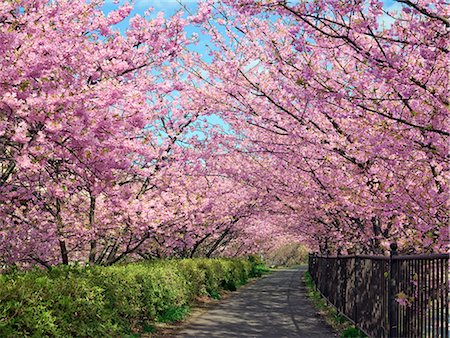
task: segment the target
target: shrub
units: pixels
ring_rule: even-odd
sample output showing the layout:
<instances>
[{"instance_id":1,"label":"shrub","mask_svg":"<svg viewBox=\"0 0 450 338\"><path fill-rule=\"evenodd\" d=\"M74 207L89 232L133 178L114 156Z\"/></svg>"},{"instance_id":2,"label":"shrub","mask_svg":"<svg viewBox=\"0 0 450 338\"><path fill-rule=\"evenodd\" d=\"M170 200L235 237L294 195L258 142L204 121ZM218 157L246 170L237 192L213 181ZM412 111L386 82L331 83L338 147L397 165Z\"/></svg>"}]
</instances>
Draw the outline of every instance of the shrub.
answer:
<instances>
[{"instance_id":1,"label":"shrub","mask_svg":"<svg viewBox=\"0 0 450 338\"><path fill-rule=\"evenodd\" d=\"M220 289L234 290L254 275L255 263L245 259L200 259L166 260L137 263L107 267L71 266L59 266L48 271L38 270L23 272L13 272L0 276L0 337L35 336L93 337L106 336L128 336L137 331L149 332L153 327L152 323L156 321L174 321L182 319L189 311L189 303L198 296L207 295L216 298L220 297Z\"/></svg>"},{"instance_id":2,"label":"shrub","mask_svg":"<svg viewBox=\"0 0 450 338\"><path fill-rule=\"evenodd\" d=\"M0 286L0 300L3 309L1 313L0 324L0 337L19 336L89 336L111 334L121 333L115 319L115 315L107 305L104 294L104 289L94 284L92 278L92 273L89 268L82 273L75 271L69 271L65 267L64 271L52 272L36 271L16 274L12 276L3 276ZM92 322L99 324L94 327Z\"/></svg>"}]
</instances>

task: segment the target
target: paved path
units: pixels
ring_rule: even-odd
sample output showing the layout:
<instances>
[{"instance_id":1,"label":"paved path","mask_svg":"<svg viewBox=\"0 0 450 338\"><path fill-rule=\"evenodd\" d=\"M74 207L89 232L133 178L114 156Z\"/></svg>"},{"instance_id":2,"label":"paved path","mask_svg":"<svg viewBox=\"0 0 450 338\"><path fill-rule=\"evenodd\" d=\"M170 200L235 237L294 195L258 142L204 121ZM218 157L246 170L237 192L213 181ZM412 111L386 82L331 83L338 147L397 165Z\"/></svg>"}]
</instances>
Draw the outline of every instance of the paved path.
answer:
<instances>
[{"instance_id":1,"label":"paved path","mask_svg":"<svg viewBox=\"0 0 450 338\"><path fill-rule=\"evenodd\" d=\"M176 336L183 337L206 337L210 338L249 337L279 338L283 337L326 338L337 337L319 317L307 298L305 286L301 279L306 268L302 267L298 269L288 269L275 272L257 281L252 285L243 288L207 312L192 321Z\"/></svg>"}]
</instances>

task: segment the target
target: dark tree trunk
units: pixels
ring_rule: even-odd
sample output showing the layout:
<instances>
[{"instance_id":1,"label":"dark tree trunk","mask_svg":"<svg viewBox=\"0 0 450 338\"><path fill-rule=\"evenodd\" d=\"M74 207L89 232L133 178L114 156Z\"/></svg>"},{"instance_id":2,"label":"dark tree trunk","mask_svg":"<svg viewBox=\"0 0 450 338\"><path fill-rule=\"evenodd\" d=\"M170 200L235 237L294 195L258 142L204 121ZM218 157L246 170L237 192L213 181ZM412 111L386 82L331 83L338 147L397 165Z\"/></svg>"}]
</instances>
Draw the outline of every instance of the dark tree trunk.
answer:
<instances>
[{"instance_id":1,"label":"dark tree trunk","mask_svg":"<svg viewBox=\"0 0 450 338\"><path fill-rule=\"evenodd\" d=\"M65 241L61 240L59 241L61 254L62 262L64 265L68 265L69 262L68 253Z\"/></svg>"},{"instance_id":2,"label":"dark tree trunk","mask_svg":"<svg viewBox=\"0 0 450 338\"><path fill-rule=\"evenodd\" d=\"M193 258L200 245L208 238L212 235L211 234L207 234L207 235L198 241L197 241L192 250L190 254L190 258Z\"/></svg>"},{"instance_id":3,"label":"dark tree trunk","mask_svg":"<svg viewBox=\"0 0 450 338\"><path fill-rule=\"evenodd\" d=\"M92 231L95 225L94 223L95 217L95 211L96 201L95 197L90 194L90 200L89 219L89 223ZM94 263L95 263L97 247L97 241L95 240L91 240L90 245L89 262L93 264Z\"/></svg>"}]
</instances>

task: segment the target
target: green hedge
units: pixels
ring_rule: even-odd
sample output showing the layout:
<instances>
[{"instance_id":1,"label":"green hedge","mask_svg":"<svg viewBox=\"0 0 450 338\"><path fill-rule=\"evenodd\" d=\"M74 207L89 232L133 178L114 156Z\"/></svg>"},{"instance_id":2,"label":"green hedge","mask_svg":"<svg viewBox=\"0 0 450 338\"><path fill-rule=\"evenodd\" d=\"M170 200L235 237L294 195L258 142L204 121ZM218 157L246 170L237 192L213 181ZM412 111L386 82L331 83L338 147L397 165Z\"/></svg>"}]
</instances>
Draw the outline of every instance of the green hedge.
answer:
<instances>
[{"instance_id":1,"label":"green hedge","mask_svg":"<svg viewBox=\"0 0 450 338\"><path fill-rule=\"evenodd\" d=\"M38 270L0 275L0 337L46 337L89 337L112 336L119 337L130 336L134 332L150 331L152 322L170 320L170 316L184 314L190 302L198 296L206 295L217 298L221 290L234 290L246 282L249 277L260 275L260 270L254 260L240 259L185 259L181 260L164 260L106 267L65 266L53 268L49 271Z\"/></svg>"}]
</instances>

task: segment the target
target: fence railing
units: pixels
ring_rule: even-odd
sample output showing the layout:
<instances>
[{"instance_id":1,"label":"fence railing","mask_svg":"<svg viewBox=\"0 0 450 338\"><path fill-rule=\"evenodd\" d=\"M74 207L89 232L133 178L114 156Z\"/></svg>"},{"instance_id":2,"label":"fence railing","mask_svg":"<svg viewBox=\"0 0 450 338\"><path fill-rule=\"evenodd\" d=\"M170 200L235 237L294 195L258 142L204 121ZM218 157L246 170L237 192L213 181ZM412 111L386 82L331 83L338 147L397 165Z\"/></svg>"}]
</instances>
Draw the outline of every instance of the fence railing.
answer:
<instances>
[{"instance_id":1,"label":"fence railing","mask_svg":"<svg viewBox=\"0 0 450 338\"><path fill-rule=\"evenodd\" d=\"M449 338L449 254L411 255L406 256L398 255L394 253L391 257L358 255L346 256L329 256L309 255L309 271L318 291L344 315L366 334L371 337Z\"/></svg>"}]
</instances>

